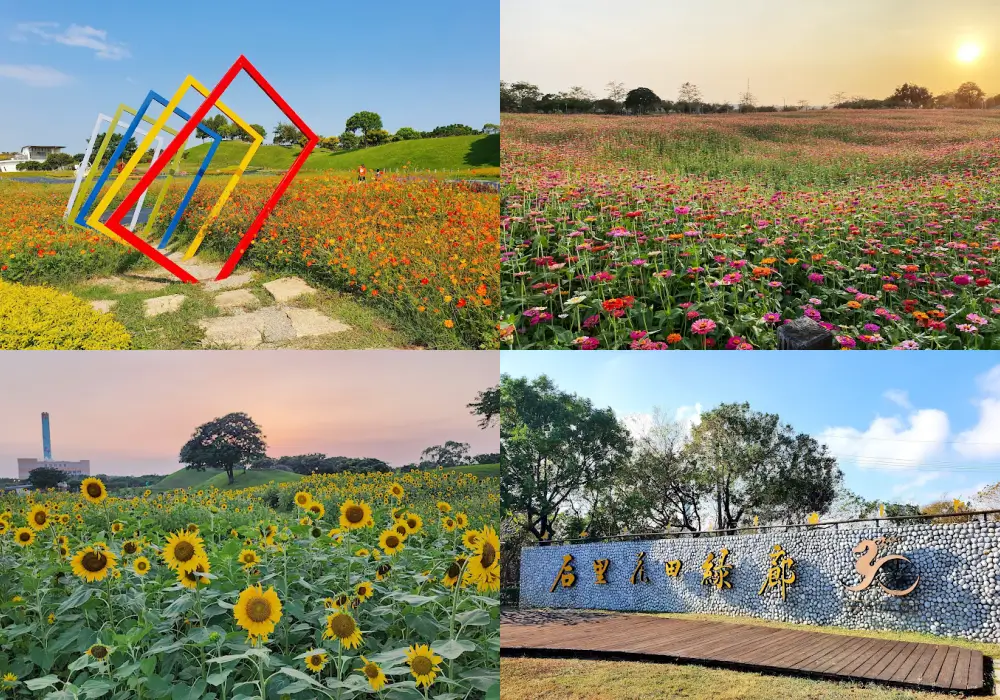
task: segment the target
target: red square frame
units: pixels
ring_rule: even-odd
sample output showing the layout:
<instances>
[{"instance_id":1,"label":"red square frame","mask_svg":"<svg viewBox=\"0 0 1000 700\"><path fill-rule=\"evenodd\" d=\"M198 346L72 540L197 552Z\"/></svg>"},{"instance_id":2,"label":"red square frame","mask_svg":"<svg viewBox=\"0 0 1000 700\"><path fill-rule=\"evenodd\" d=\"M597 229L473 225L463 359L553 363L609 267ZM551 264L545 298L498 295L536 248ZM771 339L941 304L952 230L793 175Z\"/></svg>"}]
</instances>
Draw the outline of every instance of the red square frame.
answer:
<instances>
[{"instance_id":1,"label":"red square frame","mask_svg":"<svg viewBox=\"0 0 1000 700\"><path fill-rule=\"evenodd\" d=\"M215 280L223 280L230 275L268 217L318 142L319 136L312 131L244 55L240 55L201 105L132 189L106 222L107 227L126 242L185 282L198 283L197 279L154 247L127 229L121 222L125 216L186 141L241 71L245 71L279 108L306 137L307 142L236 246L217 276Z\"/></svg>"}]
</instances>

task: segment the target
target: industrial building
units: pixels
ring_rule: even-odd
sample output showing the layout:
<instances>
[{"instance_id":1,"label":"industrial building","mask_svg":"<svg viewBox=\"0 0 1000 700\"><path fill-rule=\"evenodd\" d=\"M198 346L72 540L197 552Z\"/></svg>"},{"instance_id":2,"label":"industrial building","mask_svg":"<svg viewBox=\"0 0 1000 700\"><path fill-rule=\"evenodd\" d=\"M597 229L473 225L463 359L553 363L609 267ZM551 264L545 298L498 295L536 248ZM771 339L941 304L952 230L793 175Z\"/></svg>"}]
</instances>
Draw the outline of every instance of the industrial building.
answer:
<instances>
[{"instance_id":1,"label":"industrial building","mask_svg":"<svg viewBox=\"0 0 1000 700\"><path fill-rule=\"evenodd\" d=\"M43 459L31 458L18 458L18 478L22 480L27 479L30 472L34 469L42 467L53 468L65 472L67 477L85 477L90 475L90 460L70 461L55 461L52 459L49 414L47 412L42 412L42 429Z\"/></svg>"}]
</instances>

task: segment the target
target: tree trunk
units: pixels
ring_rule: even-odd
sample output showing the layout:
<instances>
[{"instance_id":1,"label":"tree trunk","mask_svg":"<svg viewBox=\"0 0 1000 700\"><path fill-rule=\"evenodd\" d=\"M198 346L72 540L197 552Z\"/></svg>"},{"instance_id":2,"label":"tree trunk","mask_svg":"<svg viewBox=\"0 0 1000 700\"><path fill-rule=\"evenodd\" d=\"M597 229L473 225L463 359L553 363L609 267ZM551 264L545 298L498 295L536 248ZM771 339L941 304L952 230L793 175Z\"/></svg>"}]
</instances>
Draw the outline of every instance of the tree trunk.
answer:
<instances>
[{"instance_id":1,"label":"tree trunk","mask_svg":"<svg viewBox=\"0 0 1000 700\"><path fill-rule=\"evenodd\" d=\"M234 482L234 472L233 467L227 467L226 470L228 478L228 484L232 485Z\"/></svg>"}]
</instances>

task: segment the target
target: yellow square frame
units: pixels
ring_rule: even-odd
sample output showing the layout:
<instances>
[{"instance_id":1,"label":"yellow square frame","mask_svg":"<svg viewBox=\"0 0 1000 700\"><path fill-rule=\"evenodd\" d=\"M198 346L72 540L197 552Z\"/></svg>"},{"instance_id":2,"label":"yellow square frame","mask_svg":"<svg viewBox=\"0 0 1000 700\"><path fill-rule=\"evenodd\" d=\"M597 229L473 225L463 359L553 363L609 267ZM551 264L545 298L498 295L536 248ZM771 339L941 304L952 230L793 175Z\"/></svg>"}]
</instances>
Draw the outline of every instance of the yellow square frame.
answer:
<instances>
[{"instance_id":1,"label":"yellow square frame","mask_svg":"<svg viewBox=\"0 0 1000 700\"><path fill-rule=\"evenodd\" d=\"M93 228L116 240L120 239L100 220L139 162L143 154L147 151L160 130L166 130L166 123L188 90L193 88L204 97L208 97L211 92L192 76L188 75L174 94L167 105L148 131L135 153L112 183L107 193L94 210L87 221ZM263 141L263 135L259 134L220 100L216 104L218 109L252 137L253 142L224 189L195 238L183 257L184 260L190 259L197 251L203 241L207 228L218 215L238 183L250 162ZM177 154L184 153L182 147Z\"/></svg>"}]
</instances>

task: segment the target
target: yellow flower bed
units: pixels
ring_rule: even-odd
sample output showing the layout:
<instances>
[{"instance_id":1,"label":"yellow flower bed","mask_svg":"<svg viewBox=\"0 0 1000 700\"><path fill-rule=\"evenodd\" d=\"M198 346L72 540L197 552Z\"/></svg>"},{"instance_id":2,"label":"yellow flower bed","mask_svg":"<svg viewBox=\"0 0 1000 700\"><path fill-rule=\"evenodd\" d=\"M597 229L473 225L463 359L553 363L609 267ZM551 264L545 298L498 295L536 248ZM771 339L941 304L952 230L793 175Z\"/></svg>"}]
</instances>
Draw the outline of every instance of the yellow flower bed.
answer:
<instances>
[{"instance_id":1,"label":"yellow flower bed","mask_svg":"<svg viewBox=\"0 0 1000 700\"><path fill-rule=\"evenodd\" d=\"M123 325L109 316L97 312L85 301L49 288L19 285L0 282L0 350L38 349L43 350L69 350L73 349L102 350L130 349L131 337Z\"/></svg>"}]
</instances>

